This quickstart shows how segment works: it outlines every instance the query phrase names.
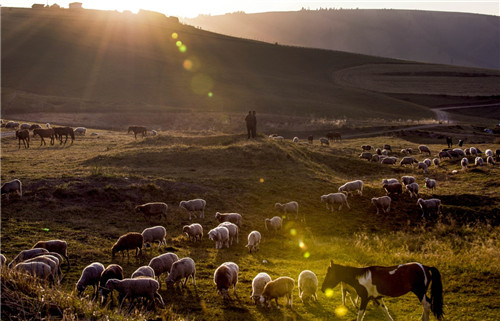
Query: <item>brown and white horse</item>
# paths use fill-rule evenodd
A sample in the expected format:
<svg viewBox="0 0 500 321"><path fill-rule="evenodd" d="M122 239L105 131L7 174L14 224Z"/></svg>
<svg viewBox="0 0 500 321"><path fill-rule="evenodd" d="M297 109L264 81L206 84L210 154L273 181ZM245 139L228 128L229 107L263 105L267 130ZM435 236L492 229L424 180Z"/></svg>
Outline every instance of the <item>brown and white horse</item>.
<svg viewBox="0 0 500 321"><path fill-rule="evenodd" d="M373 266L359 268L334 264L332 260L322 286L323 293L326 289L332 289L341 282L346 283L354 288L361 299L361 303L356 321L361 321L364 316L368 302L372 300L380 307L389 321L393 321L383 300L383 296L398 297L412 291L423 305L422 321L429 321L429 311L432 311L438 320L441 320L443 315L443 292L441 278L440 274L437 268L423 265L419 263L409 263L391 267ZM429 285L431 285L431 298L426 295Z"/></svg>
<svg viewBox="0 0 500 321"><path fill-rule="evenodd" d="M16 133L16 137L19 141L19 150L20 148L21 139L23 142L23 144L25 148L29 148L29 144L30 140L29 131L25 129L23 130L17 130Z"/></svg>
<svg viewBox="0 0 500 321"><path fill-rule="evenodd" d="M138 133L142 133L142 135L144 138L147 134L147 128L143 126L130 126L127 133L130 133L132 130L135 136L135 139L137 139L137 135Z"/></svg>
<svg viewBox="0 0 500 321"><path fill-rule="evenodd" d="M33 130L33 137L36 137L34 136L39 135L41 139L41 142L40 147L42 144L46 145L46 143L44 139L44 137L50 138L50 144L53 145L54 145L54 129L52 128L40 129L42 128L38 128Z"/></svg>
<svg viewBox="0 0 500 321"><path fill-rule="evenodd" d="M71 139L71 144L73 144L75 137L74 131L73 128L69 127L53 127L55 135L55 136L58 140L59 138L60 144L63 144L63 134L66 138L64 143L65 145L68 139L68 136L70 136L72 140Z"/></svg>

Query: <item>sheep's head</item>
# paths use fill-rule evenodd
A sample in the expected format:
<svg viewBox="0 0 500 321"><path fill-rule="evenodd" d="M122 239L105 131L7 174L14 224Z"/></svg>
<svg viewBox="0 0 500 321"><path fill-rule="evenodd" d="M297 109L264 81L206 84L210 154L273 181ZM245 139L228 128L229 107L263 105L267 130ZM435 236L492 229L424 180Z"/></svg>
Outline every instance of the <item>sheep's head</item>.
<svg viewBox="0 0 500 321"><path fill-rule="evenodd" d="M190 228L190 226L186 225L183 227L183 233L189 234Z"/></svg>
<svg viewBox="0 0 500 321"><path fill-rule="evenodd" d="M423 203L423 199L421 198L420 197L417 201L417 205L421 205Z"/></svg>
<svg viewBox="0 0 500 321"><path fill-rule="evenodd" d="M220 212L216 212L215 217L217 219L219 219L221 217L221 213Z"/></svg>
<svg viewBox="0 0 500 321"><path fill-rule="evenodd" d="M105 285L105 289L111 291L113 291L116 287L116 286L119 281L116 279L111 279L107 281Z"/></svg>
<svg viewBox="0 0 500 321"><path fill-rule="evenodd" d="M86 286L82 284L77 284L76 286L77 292L78 290L78 295L81 296L85 290L86 288Z"/></svg>
<svg viewBox="0 0 500 321"><path fill-rule="evenodd" d="M187 203L185 201L181 201L179 204L179 207L184 208L184 204Z"/></svg>
<svg viewBox="0 0 500 321"><path fill-rule="evenodd" d="M284 207L283 206L281 203L275 203L275 209L280 210Z"/></svg>
<svg viewBox="0 0 500 321"><path fill-rule="evenodd" d="M321 202L325 202L327 198L327 196L325 195L323 195L319 198L321 198Z"/></svg>
<svg viewBox="0 0 500 321"><path fill-rule="evenodd" d="M144 208L140 205L135 207L135 211L139 213L140 212L142 212L142 208Z"/></svg>
<svg viewBox="0 0 500 321"><path fill-rule="evenodd" d="M112 249L112 257L116 256L115 255L118 251L117 244L115 243L112 248L111 251Z"/></svg>
<svg viewBox="0 0 500 321"><path fill-rule="evenodd" d="M215 241L217 241L218 237L217 238L218 234L217 231L213 230L210 230L209 233L209 239Z"/></svg>
<svg viewBox="0 0 500 321"><path fill-rule="evenodd" d="M371 201L372 204L375 205L376 205L376 202L377 198L372 198Z"/></svg>

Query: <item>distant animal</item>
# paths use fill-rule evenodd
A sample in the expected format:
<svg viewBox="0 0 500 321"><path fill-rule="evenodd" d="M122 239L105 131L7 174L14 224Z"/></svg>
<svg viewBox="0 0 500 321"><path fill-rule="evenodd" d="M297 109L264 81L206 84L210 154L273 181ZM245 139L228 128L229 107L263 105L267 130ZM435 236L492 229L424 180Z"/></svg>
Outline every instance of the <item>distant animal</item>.
<svg viewBox="0 0 500 321"><path fill-rule="evenodd" d="M238 278L239 268L237 264L233 262L225 262L218 267L214 273L214 282L217 288L217 292L222 296L224 300L230 299L228 291L232 287L233 289L233 293L236 297L236 286L238 282Z"/></svg>
<svg viewBox="0 0 500 321"><path fill-rule="evenodd" d="M391 146L388 144L384 144L383 149L388 150L386 151L391 151L392 152Z"/></svg>
<svg viewBox="0 0 500 321"><path fill-rule="evenodd" d="M122 280L124 277L123 272L123 268L119 265L115 264L111 264L106 267L106 268L101 274L99 284L99 292L101 296L101 301L102 303L106 302L107 298L110 293L110 291L106 288L105 287L107 281L111 279L115 279Z"/></svg>
<svg viewBox="0 0 500 321"><path fill-rule="evenodd" d="M413 164L415 163L418 164L418 160L411 156L406 156L408 157L403 157L400 163L401 166L406 165L411 165L413 168Z"/></svg>
<svg viewBox="0 0 500 321"><path fill-rule="evenodd" d="M258 303L263 290L266 284L271 281L271 277L266 273L264 272L260 272L262 273L257 274L252 281L252 290L251 299L253 299L255 304L257 304Z"/></svg>
<svg viewBox="0 0 500 321"><path fill-rule="evenodd" d="M337 132L328 132L326 135L326 136L328 139L329 140L336 141L340 141L341 139L341 134Z"/></svg>
<svg viewBox="0 0 500 321"><path fill-rule="evenodd" d="M10 121L5 125L5 128L17 128L21 125L18 122Z"/></svg>
<svg viewBox="0 0 500 321"><path fill-rule="evenodd" d="M38 124L32 124L29 129L29 130L33 130L37 128L43 128Z"/></svg>
<svg viewBox="0 0 500 321"><path fill-rule="evenodd" d="M420 263L410 263L387 267L383 266L372 266L361 268L346 266L335 264L331 261L324 281L322 285L322 291L336 287L340 282L344 282L353 287L361 299L361 303L358 314L357 320L361 321L364 316L368 302L372 300L381 308L388 320L393 320L383 300L383 296L396 297L401 296L411 291L415 294L423 306L422 321L429 321L429 313L431 310L437 319L441 320L443 316L443 289L440 273L437 268L426 266ZM431 287L431 294L430 299L426 294L429 287Z"/></svg>
<svg viewBox="0 0 500 321"><path fill-rule="evenodd" d="M367 151L372 149L372 146L370 145L362 145L362 147L363 151Z"/></svg>
<svg viewBox="0 0 500 321"><path fill-rule="evenodd" d="M379 209L383 209L381 210L385 213L387 213L390 211L391 199L389 196L382 196L380 197L371 199L371 203L375 206L377 210L376 214L379 214Z"/></svg>
<svg viewBox="0 0 500 321"><path fill-rule="evenodd" d="M55 239L57 240L42 241L38 241L33 247L33 249L38 248L42 248L47 250L50 252L54 252L59 254L64 257L67 262L68 266L67 265L68 270L70 267L70 263L69 258L67 252L67 242L63 240Z"/></svg>
<svg viewBox="0 0 500 321"><path fill-rule="evenodd" d="M215 217L220 223L225 222L230 222L236 224L240 229L241 227L242 222L242 218L241 214L237 213L224 213L216 212Z"/></svg>
<svg viewBox="0 0 500 321"><path fill-rule="evenodd" d="M435 212L436 215L438 215L440 211L441 207L441 200L435 198L426 200L419 198L417 201L417 205L421 206L422 212L422 219L426 214L430 217L431 212Z"/></svg>
<svg viewBox="0 0 500 321"><path fill-rule="evenodd" d="M78 127L74 129L74 133L82 136L85 136L86 134L87 129L84 127Z"/></svg>
<svg viewBox="0 0 500 321"><path fill-rule="evenodd" d="M189 214L189 220L191 220L191 218L192 214L196 219L196 212L200 212L200 218L204 218L204 212L206 205L206 201L202 199L194 199L186 201L181 201L179 205L180 208L183 208L187 210Z"/></svg>
<svg viewBox="0 0 500 321"><path fill-rule="evenodd" d="M292 306L292 296L293 290L295 283L294 279L287 277L280 277L272 281L267 282L265 285L260 298L260 302L265 305L266 301L269 307L270 305L270 300L275 299L276 304L278 307L278 297L285 297L287 305Z"/></svg>
<svg viewBox="0 0 500 321"><path fill-rule="evenodd" d="M260 232L256 231L253 231L249 233L248 238L248 244L244 247L247 247L248 248L250 253L252 253L252 251L259 251L260 247L261 236Z"/></svg>
<svg viewBox="0 0 500 321"><path fill-rule="evenodd" d="M102 273L105 269L102 264L98 262L95 262L87 266L86 266L82 272L81 276L76 285L77 290L79 295L82 295L88 285L93 287L93 294L92 299L97 298L98 295L99 283Z"/></svg>
<svg viewBox="0 0 500 321"><path fill-rule="evenodd" d="M281 217L277 216L275 216L270 219L266 218L265 220L265 224L266 230L274 234L276 234L281 230L282 226L282 221Z"/></svg>
<svg viewBox="0 0 500 321"><path fill-rule="evenodd" d="M183 226L183 232L187 235L190 240L197 241L201 241L203 237L203 228L200 224L196 223L192 224Z"/></svg>
<svg viewBox="0 0 500 321"><path fill-rule="evenodd" d="M448 136L447 138L446 136L446 141L448 148L451 148L452 146L452 138Z"/></svg>
<svg viewBox="0 0 500 321"><path fill-rule="evenodd" d="M317 295L316 293L318 285L318 281L317 277L313 271L307 270L303 270L299 275L298 280L298 284L299 296L302 302L305 302L309 297L317 301Z"/></svg>
<svg viewBox="0 0 500 321"><path fill-rule="evenodd" d="M420 145L418 148L421 154L422 153L428 153L429 157L431 154L431 152L428 146L424 145Z"/></svg>
<svg viewBox="0 0 500 321"><path fill-rule="evenodd" d="M120 236L116 243L112 247L112 257L114 257L117 252L122 252L122 258L126 252L129 257L129 250L135 250L136 252L135 256L142 255L142 249L144 242L142 234L134 232L130 232L126 234L121 236Z"/></svg>
<svg viewBox="0 0 500 321"><path fill-rule="evenodd" d="M338 192L340 193L345 191L346 195L352 194L353 191L357 191L360 196L362 196L363 186L363 182L360 180L354 180L356 181L351 181L346 183L338 188Z"/></svg>
<svg viewBox="0 0 500 321"><path fill-rule="evenodd" d="M282 204L280 203L275 203L275 209L282 213L286 215L289 213L295 213L295 218L297 221L298 217L299 205L296 201L290 201L290 202Z"/></svg>
<svg viewBox="0 0 500 321"><path fill-rule="evenodd" d="M31 126L31 124L25 123L24 123L20 125L20 130L29 130L29 129Z"/></svg>
<svg viewBox="0 0 500 321"><path fill-rule="evenodd" d="M342 193L329 193L331 194L322 195L320 199L322 200L320 201L326 203L326 206L327 210L331 210L333 213L334 209L334 204L340 204L339 209L338 207L339 212L344 204L350 209L350 207L348 203L346 194Z"/></svg>
<svg viewBox="0 0 500 321"><path fill-rule="evenodd" d="M185 288L187 283L189 277L192 277L193 285L196 286L195 276L196 272L196 269L194 260L188 257L183 257L185 258L180 259L172 264L171 270L168 276L165 281L166 285L167 285L167 289L173 288L176 282L181 281L184 277L184 281L182 283Z"/></svg>
<svg viewBox="0 0 500 321"><path fill-rule="evenodd" d="M155 303L155 299L159 302L162 307L164 307L164 303L162 298L158 292L159 287L159 283L152 278L138 278L134 279L130 278L120 280L116 279L110 279L106 282L105 287L108 291L116 290L119 294L118 300L122 306L125 300L125 299L129 299L131 303L137 298L145 298L151 302Z"/></svg>
<svg viewBox="0 0 500 321"><path fill-rule="evenodd" d="M142 134L142 135L144 138L147 134L147 128L143 126L130 126L128 129L128 130L127 134L131 132L131 130L134 134L136 140L137 138L137 134Z"/></svg>
<svg viewBox="0 0 500 321"><path fill-rule="evenodd" d="M161 289L161 279L160 279L162 274L169 274L173 263L179 260L178 256L174 253L165 253L155 257L149 262L149 266L153 269L156 279L157 277Z"/></svg>
<svg viewBox="0 0 500 321"><path fill-rule="evenodd" d="M298 137L294 137L292 141L295 143L298 143L299 142L299 138Z"/></svg>
<svg viewBox="0 0 500 321"><path fill-rule="evenodd" d="M318 140L320 140L320 145L322 145L320 146L325 145L329 146L329 140L327 138L323 137L322 137Z"/></svg>
<svg viewBox="0 0 500 321"><path fill-rule="evenodd" d="M166 214L168 207L169 206L165 203L161 202L153 202L149 203L146 203L135 207L135 211L138 213L142 213L147 221L150 222L151 217L156 216L160 216L160 220L163 216L167 220L167 216Z"/></svg>
<svg viewBox="0 0 500 321"><path fill-rule="evenodd" d="M313 137L313 135L309 135L308 137L308 141L311 145L313 142L314 135Z"/></svg>
<svg viewBox="0 0 500 321"><path fill-rule="evenodd" d="M73 128L69 127L53 127L55 136L55 138L59 139L61 145L62 143L63 145L63 136L65 136L66 140L65 138L64 144L66 144L69 135L71 138L71 144L73 144L75 137L74 131Z"/></svg>
<svg viewBox="0 0 500 321"><path fill-rule="evenodd" d="M33 130L33 137L36 137L34 136L39 135L41 139L41 142L40 146L45 145L46 145L44 138L50 138L50 144L53 145L54 145L54 143L55 133L53 128L48 128L44 129L42 128L38 128Z"/></svg>
<svg viewBox="0 0 500 321"><path fill-rule="evenodd" d="M9 182L5 183L1 186L1 195L5 194L6 195L6 199L9 200L9 194L14 193L18 194L21 199L22 197L22 184L20 180L16 179Z"/></svg>

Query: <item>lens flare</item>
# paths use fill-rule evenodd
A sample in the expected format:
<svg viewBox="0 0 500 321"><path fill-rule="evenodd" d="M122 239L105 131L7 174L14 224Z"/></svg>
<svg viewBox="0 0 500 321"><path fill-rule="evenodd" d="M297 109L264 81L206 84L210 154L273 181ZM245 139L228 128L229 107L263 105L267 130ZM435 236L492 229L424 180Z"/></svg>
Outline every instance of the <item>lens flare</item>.
<svg viewBox="0 0 500 321"><path fill-rule="evenodd" d="M325 296L329 298L332 297L334 292L333 289L329 288L325 290Z"/></svg>
<svg viewBox="0 0 500 321"><path fill-rule="evenodd" d="M174 34L173 32L171 36L172 38L173 39L177 39L178 37L178 35L175 31Z"/></svg>
<svg viewBox="0 0 500 321"><path fill-rule="evenodd" d="M211 92L209 92L208 95L209 98L212 98L213 97L213 93ZM261 184L263 181L262 179L262 181Z"/></svg>
<svg viewBox="0 0 500 321"><path fill-rule="evenodd" d="M346 307L342 305L340 306L338 306L334 311L335 315L339 317L342 317L346 315L348 311ZM333 290L332 291L333 293Z"/></svg>
<svg viewBox="0 0 500 321"><path fill-rule="evenodd" d="M179 40L176 42L176 46L179 47L181 47L183 43L181 43L183 42Z"/></svg>
<svg viewBox="0 0 500 321"><path fill-rule="evenodd" d="M179 51L183 53L185 53L187 51L187 47L184 45L182 45L179 47Z"/></svg>
<svg viewBox="0 0 500 321"><path fill-rule="evenodd" d="M185 61L184 59L183 65L184 69L185 69L189 71L191 71L193 67L193 63L190 59L186 59Z"/></svg>
<svg viewBox="0 0 500 321"><path fill-rule="evenodd" d="M303 256L305 257L303 258L307 258L306 259L310 257L310 253L309 252L305 252Z"/></svg>
<svg viewBox="0 0 500 321"><path fill-rule="evenodd" d="M303 241L300 241L299 243L299 247L304 250L307 248L307 247Z"/></svg>
<svg viewBox="0 0 500 321"><path fill-rule="evenodd" d="M292 236L296 236L297 232L295 229L291 229L290 232L290 233Z"/></svg>
<svg viewBox="0 0 500 321"><path fill-rule="evenodd" d="M259 181L260 183L264 183L264 179L262 178L260 178Z"/></svg>

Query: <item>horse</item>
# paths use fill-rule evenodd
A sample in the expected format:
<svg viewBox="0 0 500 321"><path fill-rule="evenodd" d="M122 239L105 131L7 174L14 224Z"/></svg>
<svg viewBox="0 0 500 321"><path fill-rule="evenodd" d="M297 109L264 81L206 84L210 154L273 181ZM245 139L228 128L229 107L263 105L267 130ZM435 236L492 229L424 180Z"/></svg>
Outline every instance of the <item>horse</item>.
<svg viewBox="0 0 500 321"><path fill-rule="evenodd" d="M60 140L60 144L63 144L63 135L67 136L66 137L64 143L65 145L68 139L68 136L71 136L72 142L71 140L71 144L73 144L75 137L74 131L73 128L69 127L53 127L54 131L55 137Z"/></svg>
<svg viewBox="0 0 500 321"><path fill-rule="evenodd" d="M326 135L326 136L329 140L336 141L340 141L341 139L341 134L337 132L333 133L335 132L328 132Z"/></svg>
<svg viewBox="0 0 500 321"><path fill-rule="evenodd" d="M137 139L137 135L138 133L142 133L143 138L144 137L147 135L147 131L146 127L142 126L130 126L127 133L130 133L132 131L134 132L135 138L136 139Z"/></svg>
<svg viewBox="0 0 500 321"><path fill-rule="evenodd" d="M34 136L39 135L41 139L41 143L40 146L42 146L42 144L46 145L46 143L44 139L44 137L46 137L50 138L50 144L53 145L54 145L54 129L52 128L47 128L45 129L41 128L37 128L33 130L33 137L36 137Z"/></svg>
<svg viewBox="0 0 500 321"><path fill-rule="evenodd" d="M343 282L353 287L361 300L361 304L358 312L357 321L361 321L364 316L368 302L372 299L376 305L380 307L389 321L393 320L383 300L383 296L398 297L412 291L423 305L422 321L429 321L429 311L432 311L437 319L441 320L443 316L443 291L440 272L434 267L429 267L416 262L387 267L379 266L372 266L361 268L351 267L334 264L332 260L327 270L327 274L322 285L322 291L324 292L328 289L332 289L341 282ZM430 299L426 294L430 283L431 285L431 295Z"/></svg>
<svg viewBox="0 0 500 321"><path fill-rule="evenodd" d="M19 150L20 148L21 139L23 142L23 144L25 148L29 148L29 144L30 140L29 131L26 129L22 130L16 130L16 137L19 141Z"/></svg>

